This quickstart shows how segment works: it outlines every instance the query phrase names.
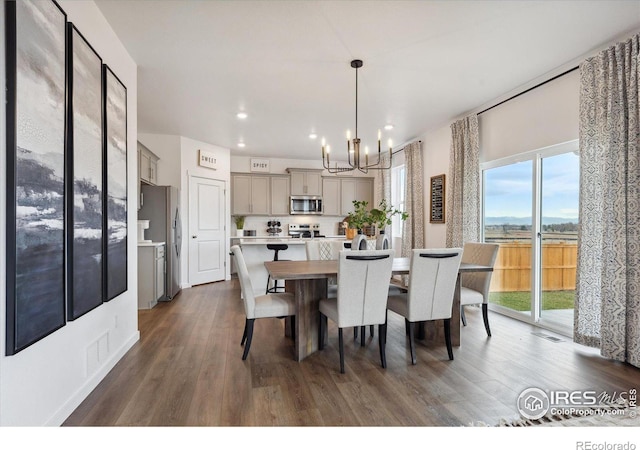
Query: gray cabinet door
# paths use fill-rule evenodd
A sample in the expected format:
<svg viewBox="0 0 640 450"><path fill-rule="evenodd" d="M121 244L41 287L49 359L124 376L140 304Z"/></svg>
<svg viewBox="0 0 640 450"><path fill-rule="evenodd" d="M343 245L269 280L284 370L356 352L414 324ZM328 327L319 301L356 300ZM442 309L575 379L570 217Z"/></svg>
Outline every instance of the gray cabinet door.
<svg viewBox="0 0 640 450"><path fill-rule="evenodd" d="M271 215L289 215L289 176L278 176L276 177L271 177Z"/></svg>
<svg viewBox="0 0 640 450"><path fill-rule="evenodd" d="M322 181L323 187L322 186L323 196L323 211L324 215L329 215L338 216L342 215L341 208L341 180L338 178L328 178L324 177Z"/></svg>
<svg viewBox="0 0 640 450"><path fill-rule="evenodd" d="M306 190L306 181L305 172L291 172L290 177L290 189L291 195L306 195L305 188Z"/></svg>
<svg viewBox="0 0 640 450"><path fill-rule="evenodd" d="M320 173L314 172L306 172L306 195L312 195L319 196L323 195L322 184L322 178Z"/></svg>
<svg viewBox="0 0 640 450"><path fill-rule="evenodd" d="M266 176L251 176L251 214L265 215L269 215L270 211L270 177Z"/></svg>
<svg viewBox="0 0 640 450"><path fill-rule="evenodd" d="M236 215L244 215L251 214L251 175L234 175L232 178L232 213Z"/></svg>

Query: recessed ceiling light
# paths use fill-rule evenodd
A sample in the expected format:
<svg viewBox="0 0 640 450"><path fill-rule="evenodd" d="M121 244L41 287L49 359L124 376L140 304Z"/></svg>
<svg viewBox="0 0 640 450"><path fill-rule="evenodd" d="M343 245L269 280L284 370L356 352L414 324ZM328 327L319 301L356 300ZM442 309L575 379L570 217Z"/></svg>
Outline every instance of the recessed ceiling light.
<svg viewBox="0 0 640 450"><path fill-rule="evenodd" d="M240 142L237 144L239 148L243 148L245 147L245 143L244 142Z"/></svg>
<svg viewBox="0 0 640 450"><path fill-rule="evenodd" d="M237 114L237 118L242 119L246 119L248 116L246 112L240 112L238 113Z"/></svg>
<svg viewBox="0 0 640 450"><path fill-rule="evenodd" d="M315 133L311 133L310 135L309 133L309 138L311 139L315 139L317 138L317 134Z"/></svg>
<svg viewBox="0 0 640 450"><path fill-rule="evenodd" d="M388 124L384 126L384 129L387 130L391 130L395 127L391 124Z"/></svg>

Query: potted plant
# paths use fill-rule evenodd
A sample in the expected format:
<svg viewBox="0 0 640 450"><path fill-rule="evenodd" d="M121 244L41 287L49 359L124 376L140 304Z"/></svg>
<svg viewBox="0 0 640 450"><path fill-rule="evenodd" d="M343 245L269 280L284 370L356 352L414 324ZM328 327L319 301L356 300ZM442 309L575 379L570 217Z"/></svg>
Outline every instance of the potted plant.
<svg viewBox="0 0 640 450"><path fill-rule="evenodd" d="M387 225L391 225L393 216L400 214L403 221L408 218L408 213L400 211L387 203L387 199L382 199L379 204L378 208L373 208L369 213L371 224L376 226L376 227L381 234L384 234L384 230Z"/></svg>
<svg viewBox="0 0 640 450"><path fill-rule="evenodd" d="M238 215L233 216L233 217L237 230L237 236L243 236L243 232L245 220L245 216L239 215Z"/></svg>
<svg viewBox="0 0 640 450"><path fill-rule="evenodd" d="M353 228L357 230L357 234L353 239L351 248L355 250L366 249L366 239L363 233L365 226L372 224L371 216L367 208L369 202L365 201L354 200L353 203L354 207L354 211L348 214L347 219L350 228Z"/></svg>
<svg viewBox="0 0 640 450"><path fill-rule="evenodd" d="M389 248L389 238L385 234L385 227L392 224L392 218L396 215L400 215L401 220L405 221L408 217L408 213L399 210L394 208L388 204L386 199L382 199L377 208L371 209L369 214L370 216L371 223L375 225L379 232L379 236L377 237L376 248L381 249Z"/></svg>

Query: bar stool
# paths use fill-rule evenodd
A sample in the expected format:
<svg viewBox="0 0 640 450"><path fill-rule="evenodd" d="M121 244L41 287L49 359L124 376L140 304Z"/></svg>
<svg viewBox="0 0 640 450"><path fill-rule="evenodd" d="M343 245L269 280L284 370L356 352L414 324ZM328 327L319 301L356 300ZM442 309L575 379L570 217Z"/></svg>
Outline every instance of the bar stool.
<svg viewBox="0 0 640 450"><path fill-rule="evenodd" d="M283 251L288 249L288 244L267 244L267 249L274 251L274 256L273 261L279 261L279 251ZM283 293L285 286L278 286L278 280L274 280L274 286L269 288L270 282L270 274L267 281L266 294L278 292L278 289L281 289ZM280 260L283 261L288 261L286 260Z"/></svg>

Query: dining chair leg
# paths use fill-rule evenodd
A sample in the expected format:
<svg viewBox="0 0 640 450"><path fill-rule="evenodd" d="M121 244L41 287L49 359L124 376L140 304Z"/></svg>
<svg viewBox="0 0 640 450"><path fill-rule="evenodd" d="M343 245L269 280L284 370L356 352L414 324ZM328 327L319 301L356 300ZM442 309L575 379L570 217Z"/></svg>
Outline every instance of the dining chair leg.
<svg viewBox="0 0 640 450"><path fill-rule="evenodd" d="M357 340L358 334L358 327L353 327L353 330L354 340Z"/></svg>
<svg viewBox="0 0 640 450"><path fill-rule="evenodd" d="M406 336L409 336L409 323L408 319L405 318L405 330Z"/></svg>
<svg viewBox="0 0 640 450"><path fill-rule="evenodd" d="M247 325L248 319L245 319L245 325L241 342L241 346L244 345L245 341L247 337Z"/></svg>
<svg viewBox="0 0 640 450"><path fill-rule="evenodd" d="M340 373L344 374L345 373L344 364L344 355L343 334L343 329L339 327L339 344L340 364Z"/></svg>
<svg viewBox="0 0 640 450"><path fill-rule="evenodd" d="M445 340L449 358L451 360L455 359L454 358L452 349L451 334L451 320L449 319L444 319L444 326Z"/></svg>
<svg viewBox="0 0 640 450"><path fill-rule="evenodd" d="M413 365L416 365L417 361L416 357L415 344L415 323L413 322L409 322L409 338L410 350L412 362Z"/></svg>
<svg viewBox="0 0 640 450"><path fill-rule="evenodd" d="M323 351L324 347L324 332L323 328L324 324L324 319L323 321L324 315L321 313L319 313L318 334L318 349Z"/></svg>
<svg viewBox="0 0 640 450"><path fill-rule="evenodd" d="M293 315L291 316L290 317L290 331L292 338L294 341L295 343L296 337L295 329L296 327L296 317L297 316Z"/></svg>
<svg viewBox="0 0 640 450"><path fill-rule="evenodd" d="M374 337L374 325L370 325L370 337Z"/></svg>
<svg viewBox="0 0 640 450"><path fill-rule="evenodd" d="M488 304L483 302L482 307L482 311L485 328L488 336L491 337L491 333L489 324L488 315Z"/></svg>
<svg viewBox="0 0 640 450"><path fill-rule="evenodd" d="M468 325L467 324L465 313L464 306L461 306L460 310L460 314L463 325L464 326Z"/></svg>
<svg viewBox="0 0 640 450"><path fill-rule="evenodd" d="M381 363L382 368L386 368L386 361L385 340L386 340L384 336L386 332L386 324L381 324L378 326L379 338L379 344Z"/></svg>
<svg viewBox="0 0 640 450"><path fill-rule="evenodd" d="M361 346L363 347L365 346L365 342L366 332L365 333L366 328L365 326L361 326L360 332L361 336L360 335Z"/></svg>
<svg viewBox="0 0 640 450"><path fill-rule="evenodd" d="M252 340L253 331L254 323L255 319L247 319L247 338L245 346L243 355L242 360L246 360L249 352Z"/></svg>
<svg viewBox="0 0 640 450"><path fill-rule="evenodd" d="M386 345L387 339L387 334L388 314L388 310L386 310L385 313L384 331L383 337L385 345Z"/></svg>

